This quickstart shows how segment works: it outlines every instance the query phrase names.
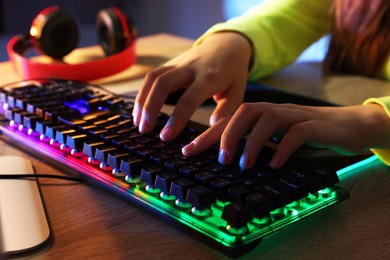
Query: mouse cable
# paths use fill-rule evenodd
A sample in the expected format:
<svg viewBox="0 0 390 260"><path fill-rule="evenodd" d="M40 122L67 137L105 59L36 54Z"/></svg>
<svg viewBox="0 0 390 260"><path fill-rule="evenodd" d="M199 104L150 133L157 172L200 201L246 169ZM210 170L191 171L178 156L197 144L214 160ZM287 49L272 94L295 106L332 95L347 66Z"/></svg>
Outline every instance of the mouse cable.
<svg viewBox="0 0 390 260"><path fill-rule="evenodd" d="M51 174L1 174L0 177L0 179L18 179L37 178L52 178L65 180L70 181L78 182L82 182L84 181L80 178L76 177L57 175Z"/></svg>

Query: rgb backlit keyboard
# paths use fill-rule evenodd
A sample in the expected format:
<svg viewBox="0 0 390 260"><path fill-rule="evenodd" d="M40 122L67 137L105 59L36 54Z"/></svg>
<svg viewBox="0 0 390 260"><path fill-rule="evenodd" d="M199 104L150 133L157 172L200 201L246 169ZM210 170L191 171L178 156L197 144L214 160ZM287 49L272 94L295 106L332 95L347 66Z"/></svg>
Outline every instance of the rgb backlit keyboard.
<svg viewBox="0 0 390 260"><path fill-rule="evenodd" d="M68 170L79 173L82 178L125 198L152 213L199 239L203 242L233 257L241 255L256 247L262 238L305 217L347 198L348 192L333 185L340 181L335 171L316 165L303 164L297 161L292 161L280 170L272 170L266 165L273 152L272 148L264 147L254 168L244 171L240 170L237 159L232 165L224 166L217 162L218 146L212 147L201 155L194 157L184 157L181 153L181 147L189 142L206 128L194 122L189 122L186 128L177 139L171 142L164 142L159 139L158 135L169 115L161 113L155 130L149 134L140 134L132 121L132 103L99 87L84 83L62 80L30 80L5 86L0 93L1 112L3 119L0 127L3 135L18 145ZM243 149L244 140L238 148L239 155Z"/></svg>

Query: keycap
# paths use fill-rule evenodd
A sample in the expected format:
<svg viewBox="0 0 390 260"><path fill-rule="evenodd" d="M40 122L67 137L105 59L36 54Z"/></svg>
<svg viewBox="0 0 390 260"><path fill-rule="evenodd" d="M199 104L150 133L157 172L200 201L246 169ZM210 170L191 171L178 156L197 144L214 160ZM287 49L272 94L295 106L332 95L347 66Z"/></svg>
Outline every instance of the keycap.
<svg viewBox="0 0 390 260"><path fill-rule="evenodd" d="M32 114L26 111L16 111L14 114L14 122L18 124L23 124L23 120L25 116L27 116L32 115Z"/></svg>
<svg viewBox="0 0 390 260"><path fill-rule="evenodd" d="M186 202L187 202L191 203L193 207L195 207L200 210L202 210L211 206L211 204L215 202L216 200L215 196L212 190L204 186L200 185L201 186L190 187L187 192L186 198Z"/></svg>
<svg viewBox="0 0 390 260"><path fill-rule="evenodd" d="M176 172L177 173L179 172L180 168L186 166L188 164L187 161L180 159L173 159L165 162L165 167L172 171Z"/></svg>
<svg viewBox="0 0 390 260"><path fill-rule="evenodd" d="M172 181L176 180L176 179L180 178L180 176L171 172L167 171L162 171L156 175L155 183L155 187L160 189L161 191L165 193L169 193Z"/></svg>
<svg viewBox="0 0 390 260"><path fill-rule="evenodd" d="M29 114L23 117L23 125L28 128L35 130L37 121L43 120L40 117L34 114L29 113Z"/></svg>
<svg viewBox="0 0 390 260"><path fill-rule="evenodd" d="M83 150L84 143L88 136L82 133L77 133L77 132L73 134L70 134L67 138L66 145L71 148L78 152L84 151Z"/></svg>
<svg viewBox="0 0 390 260"><path fill-rule="evenodd" d="M291 195L293 200L298 200L303 198L307 196L308 195L308 191L306 185L303 183L298 182L291 179L287 177L282 177L273 181L273 185L274 184L289 191Z"/></svg>
<svg viewBox="0 0 390 260"><path fill-rule="evenodd" d="M316 175L320 175L325 186L330 186L338 183L339 181L339 179L336 171L328 169L328 168L318 166L316 167L311 167L311 172Z"/></svg>
<svg viewBox="0 0 390 260"><path fill-rule="evenodd" d="M255 191L255 190L246 186L242 185L237 185L228 189L228 198L233 201L237 201L240 202L244 204L247 197L248 196L256 192Z"/></svg>
<svg viewBox="0 0 390 260"><path fill-rule="evenodd" d="M104 142L95 139L85 140L83 147L83 153L92 158L96 157L95 156L96 147L104 145Z"/></svg>
<svg viewBox="0 0 390 260"><path fill-rule="evenodd" d="M182 178L172 181L170 191L169 193L176 196L176 198L182 201L185 201L187 194L188 189L196 185L196 183L188 179L184 178Z"/></svg>
<svg viewBox="0 0 390 260"><path fill-rule="evenodd" d="M114 151L109 151L107 157L107 165L108 165L116 169L119 169L121 164L122 159L128 156L128 153L125 152L120 150L112 150Z"/></svg>
<svg viewBox="0 0 390 260"><path fill-rule="evenodd" d="M181 168L179 164L177 167L179 170L179 174L187 177L191 179L194 179L196 173L197 173L203 170L203 168L199 166L196 165L186 164L186 162L183 164L186 165L182 167Z"/></svg>
<svg viewBox="0 0 390 260"><path fill-rule="evenodd" d="M160 167L153 165L149 165L142 168L141 173L140 179L146 183L148 185L152 187L155 187L155 183L156 177L157 174L162 171Z"/></svg>
<svg viewBox="0 0 390 260"><path fill-rule="evenodd" d="M95 152L95 158L101 162L104 163L108 162L107 161L108 153L117 149L111 145L110 145L105 144L101 146L97 146Z"/></svg>
<svg viewBox="0 0 390 260"><path fill-rule="evenodd" d="M222 178L218 178L211 181L211 187L214 191L218 200L222 201L226 201L228 200L227 195L228 189L236 185L236 182Z"/></svg>
<svg viewBox="0 0 390 260"><path fill-rule="evenodd" d="M54 139L55 141L57 131L59 131L67 128L65 127L67 126L61 125L53 124L55 125L46 125L45 135L49 138Z"/></svg>
<svg viewBox="0 0 390 260"><path fill-rule="evenodd" d="M273 198L275 203L276 207L282 207L292 202L293 200L292 196L291 196L290 192L271 183L266 183L268 184L263 184L255 187L256 190L264 194Z"/></svg>
<svg viewBox="0 0 390 260"><path fill-rule="evenodd" d="M65 128L57 129L55 136L55 140L63 144L66 144L67 140L67 137L72 134L76 133L76 131L75 130L68 127L63 127Z"/></svg>
<svg viewBox="0 0 390 260"><path fill-rule="evenodd" d="M253 215L259 218L261 218L267 215L272 211L276 209L276 206L273 199L270 197L263 194L259 192L257 192L247 196L245 204L248 206Z"/></svg>
<svg viewBox="0 0 390 260"><path fill-rule="evenodd" d="M211 181L215 179L219 178L219 175L212 172L203 171L195 174L195 178L194 178L197 183L205 184L206 186L210 186Z"/></svg>
<svg viewBox="0 0 390 260"><path fill-rule="evenodd" d="M246 227L248 222L253 218L250 212L249 208L242 204L237 202L228 205L224 207L222 215L222 219L226 220L228 225L236 229L239 229L243 227Z"/></svg>
<svg viewBox="0 0 390 260"><path fill-rule="evenodd" d="M51 126L55 125L55 123L51 121L46 121L42 119L36 121L36 125L35 130L40 133L45 135L46 133L46 128L47 126Z"/></svg>
<svg viewBox="0 0 390 260"><path fill-rule="evenodd" d="M132 156L133 155L129 155L121 159L120 167L120 171L124 172L126 175L132 179L134 179L140 177L141 171L144 164L144 160L138 157Z"/></svg>
<svg viewBox="0 0 390 260"><path fill-rule="evenodd" d="M310 193L314 193L326 187L322 179L322 178L321 174L315 172L311 172L306 169L302 169L304 170L293 168L295 169L288 169L287 172L287 176L293 180L304 183L307 187L307 188Z"/></svg>
<svg viewBox="0 0 390 260"><path fill-rule="evenodd" d="M173 159L174 158L170 155L162 153L154 153L156 154L151 154L150 159L150 161L156 164L157 164L162 167L163 166L164 166L166 161L169 160Z"/></svg>

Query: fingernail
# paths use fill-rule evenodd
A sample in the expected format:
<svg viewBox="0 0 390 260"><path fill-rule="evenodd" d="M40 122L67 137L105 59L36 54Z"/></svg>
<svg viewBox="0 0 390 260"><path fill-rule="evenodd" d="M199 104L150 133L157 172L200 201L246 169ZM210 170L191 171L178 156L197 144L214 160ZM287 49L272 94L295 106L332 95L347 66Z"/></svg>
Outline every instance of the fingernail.
<svg viewBox="0 0 390 260"><path fill-rule="evenodd" d="M195 142L192 142L182 148L182 151L183 155L188 156L192 154L190 153L194 150L195 146Z"/></svg>
<svg viewBox="0 0 390 260"><path fill-rule="evenodd" d="M218 158L219 163L224 164L228 164L229 162L229 155L228 151L224 149L220 149L219 153Z"/></svg>
<svg viewBox="0 0 390 260"><path fill-rule="evenodd" d="M151 125L149 121L149 120L143 118L143 120L142 118L139 126L139 131L142 133L147 133L151 131Z"/></svg>
<svg viewBox="0 0 390 260"><path fill-rule="evenodd" d="M132 114L133 118L133 124L136 126L140 125L139 124L139 119L140 117L139 112L139 108L138 104L135 104L133 110Z"/></svg>
<svg viewBox="0 0 390 260"><path fill-rule="evenodd" d="M251 162L250 158L250 154L248 152L244 152L241 157L239 162L240 166L242 169L246 169L250 167Z"/></svg>
<svg viewBox="0 0 390 260"><path fill-rule="evenodd" d="M135 126L139 126L139 118L138 114L133 114L133 123Z"/></svg>
<svg viewBox="0 0 390 260"><path fill-rule="evenodd" d="M170 139L174 133L174 128L171 126L165 126L161 132L160 134L160 138L164 141L166 141L170 140Z"/></svg>
<svg viewBox="0 0 390 260"><path fill-rule="evenodd" d="M279 156L278 155L274 155L270 162L270 167L274 169L279 168L280 164L280 160L281 161Z"/></svg>
<svg viewBox="0 0 390 260"><path fill-rule="evenodd" d="M211 115L209 121L210 125L212 126L218 121L218 117L215 115Z"/></svg>

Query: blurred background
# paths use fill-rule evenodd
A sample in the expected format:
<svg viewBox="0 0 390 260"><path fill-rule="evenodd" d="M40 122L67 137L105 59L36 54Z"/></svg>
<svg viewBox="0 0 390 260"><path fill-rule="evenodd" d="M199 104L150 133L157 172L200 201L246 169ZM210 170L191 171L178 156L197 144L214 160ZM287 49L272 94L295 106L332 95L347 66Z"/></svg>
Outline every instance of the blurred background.
<svg viewBox="0 0 390 260"><path fill-rule="evenodd" d="M55 0L44 0L36 1L20 0L16 1L10 0L0 0L0 61L7 61L6 45L8 41L13 35L27 33L35 16L44 8L53 5L58 5L69 13L78 22L80 33L80 40L79 47L97 44L97 40L95 24L96 15L101 8L112 6L117 6L134 20L137 26L140 36L142 36L164 32L188 38L195 39L215 23L222 22L228 19L241 14L254 5L262 2L265 0L199 0L193 1L171 0ZM302 55L298 60L322 60L327 44L327 39L323 39L315 44Z"/></svg>

